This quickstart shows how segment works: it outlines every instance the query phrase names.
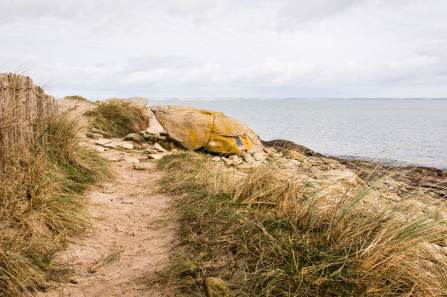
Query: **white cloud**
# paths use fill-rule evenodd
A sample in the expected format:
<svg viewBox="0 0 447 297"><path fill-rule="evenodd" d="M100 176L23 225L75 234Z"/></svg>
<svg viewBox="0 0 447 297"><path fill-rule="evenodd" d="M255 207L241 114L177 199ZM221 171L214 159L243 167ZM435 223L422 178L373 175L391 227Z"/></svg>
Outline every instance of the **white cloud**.
<svg viewBox="0 0 447 297"><path fill-rule="evenodd" d="M264 0L148 0L108 1L0 0L0 37L2 41L0 52L0 71L16 71L23 68L37 81L48 82L52 93L64 95L74 91L101 98L111 95L172 96L214 96L218 97L273 96L278 97L329 96L370 97L372 93L381 96L411 96L416 88L421 92L426 89L426 97L444 97L447 69L447 7L442 0L423 1L415 0L317 0L313 1L295 0L268 1Z"/></svg>

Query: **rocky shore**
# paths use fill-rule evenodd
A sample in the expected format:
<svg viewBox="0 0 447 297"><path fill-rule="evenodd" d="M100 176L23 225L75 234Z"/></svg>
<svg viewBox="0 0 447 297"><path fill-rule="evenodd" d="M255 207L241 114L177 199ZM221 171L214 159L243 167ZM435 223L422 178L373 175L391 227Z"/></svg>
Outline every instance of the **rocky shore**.
<svg viewBox="0 0 447 297"><path fill-rule="evenodd" d="M382 177L387 176L395 182L401 182L407 186L401 188L400 194L412 192L419 189L423 189L434 192L440 198L447 198L447 172L434 167L414 166L396 166L380 164L362 160L339 158L341 157L327 157L336 161L357 173L360 177L366 181L372 182ZM314 156L321 157L322 155L303 146L299 145L287 140L277 139L278 140L264 141L261 142L267 147L273 147L282 151L287 150L291 150L299 152L308 156Z"/></svg>
<svg viewBox="0 0 447 297"><path fill-rule="evenodd" d="M268 141L261 140L248 126L239 122L217 111L199 110L183 105L167 106L159 105L148 108L149 126L146 130L139 133L132 133L124 138L124 143L116 140L98 139L108 135L94 129L88 136L96 139L97 151L120 147L128 149L141 148L147 153L150 159L158 159L169 153L178 149L196 150L208 152L212 157L213 161L222 163L229 168L233 168L238 176L243 176L247 170L263 164L269 159L274 158L278 159L278 166L292 170L297 166L315 173L333 170L347 170L354 174L363 181L370 184L380 179L384 181L390 191L401 196L416 192L424 192L433 197L442 198L447 197L447 172L435 168L418 166L401 167L379 164L361 160L353 160L336 157L326 157L301 145L285 140L280 139ZM130 101L143 108L147 105L148 101L141 98L131 98Z"/></svg>

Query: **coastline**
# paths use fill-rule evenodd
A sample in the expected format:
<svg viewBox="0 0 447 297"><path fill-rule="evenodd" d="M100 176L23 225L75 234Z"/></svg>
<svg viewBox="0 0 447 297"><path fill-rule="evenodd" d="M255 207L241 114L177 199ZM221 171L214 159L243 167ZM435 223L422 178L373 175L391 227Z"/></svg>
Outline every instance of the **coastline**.
<svg viewBox="0 0 447 297"><path fill-rule="evenodd" d="M276 148L278 150L293 150L308 156L323 156L336 161L357 173L365 182L371 182L388 175L393 181L404 183L406 186L401 189L399 194L407 194L419 190L425 190L433 192L440 198L447 198L447 172L435 167L421 166L414 165L406 166L400 166L377 163L360 159L353 159L330 156L326 156L291 141L280 139L268 141L261 140L264 146Z"/></svg>

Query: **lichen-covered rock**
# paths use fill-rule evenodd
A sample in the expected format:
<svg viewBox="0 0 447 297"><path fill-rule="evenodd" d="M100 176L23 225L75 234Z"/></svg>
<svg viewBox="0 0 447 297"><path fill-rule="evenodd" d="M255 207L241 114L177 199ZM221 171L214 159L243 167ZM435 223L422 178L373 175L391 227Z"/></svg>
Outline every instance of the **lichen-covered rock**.
<svg viewBox="0 0 447 297"><path fill-rule="evenodd" d="M245 135L245 131L242 125L232 118L228 117L221 113L216 113L214 116L214 120L211 131L209 141L205 149L209 151L214 153L233 154L240 154L244 150L250 150L252 147L252 142L249 137Z"/></svg>
<svg viewBox="0 0 447 297"><path fill-rule="evenodd" d="M211 111L194 109L188 106L174 105L172 106L153 106L151 109L156 119L164 129L170 138L178 143L185 148L194 150L202 148L212 153L228 155L237 154L241 154L241 152L251 150L254 143L257 147L263 145L256 134L244 124L242 124L231 118L226 116L222 113Z"/></svg>
<svg viewBox="0 0 447 297"><path fill-rule="evenodd" d="M228 287L226 283L222 280L218 278L211 277L207 277L204 282L204 286L205 292L207 297L231 297L232 295L231 291Z"/></svg>
<svg viewBox="0 0 447 297"><path fill-rule="evenodd" d="M195 150L206 146L208 142L213 124L214 116L211 112L197 110L187 106L177 105L167 105L165 106L152 106L151 109L159 123L161 124L168 134L170 138L186 148Z"/></svg>

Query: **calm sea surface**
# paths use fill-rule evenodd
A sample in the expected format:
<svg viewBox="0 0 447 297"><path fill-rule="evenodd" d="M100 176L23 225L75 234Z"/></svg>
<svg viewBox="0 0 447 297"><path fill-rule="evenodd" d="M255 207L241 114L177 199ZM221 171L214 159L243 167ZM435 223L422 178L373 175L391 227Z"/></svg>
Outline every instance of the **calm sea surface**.
<svg viewBox="0 0 447 297"><path fill-rule="evenodd" d="M325 155L368 159L385 159L389 162L405 162L418 165L431 166L447 170L447 100L411 99L211 99L152 99L149 104L154 105L181 104L201 109L220 111L246 124L251 128L264 140L285 139L304 145Z"/></svg>

